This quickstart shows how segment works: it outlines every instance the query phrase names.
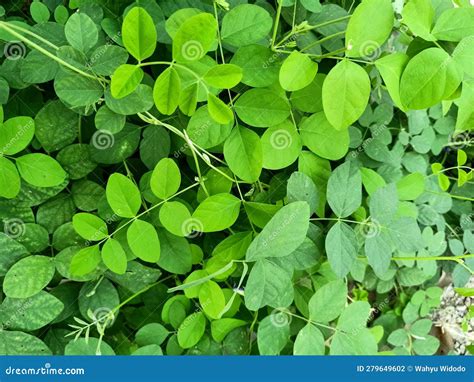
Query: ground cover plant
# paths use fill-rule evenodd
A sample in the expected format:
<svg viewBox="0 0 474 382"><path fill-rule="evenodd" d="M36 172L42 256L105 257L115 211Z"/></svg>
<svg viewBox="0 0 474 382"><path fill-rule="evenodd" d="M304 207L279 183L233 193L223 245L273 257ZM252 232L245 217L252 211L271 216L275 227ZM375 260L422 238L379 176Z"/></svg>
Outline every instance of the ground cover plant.
<svg viewBox="0 0 474 382"><path fill-rule="evenodd" d="M474 261L472 156L474 117L474 7L466 0L377 0L320 2L316 0L136 0L4 1L0 9L1 66L0 71L0 276L2 284L0 354L152 354L358 355L381 354L431 355L453 351L443 341L450 332L435 312L440 303L445 281L451 285L451 298L472 296ZM458 335L472 338L472 307L465 307ZM469 353L473 346L465 342L463 352Z"/></svg>

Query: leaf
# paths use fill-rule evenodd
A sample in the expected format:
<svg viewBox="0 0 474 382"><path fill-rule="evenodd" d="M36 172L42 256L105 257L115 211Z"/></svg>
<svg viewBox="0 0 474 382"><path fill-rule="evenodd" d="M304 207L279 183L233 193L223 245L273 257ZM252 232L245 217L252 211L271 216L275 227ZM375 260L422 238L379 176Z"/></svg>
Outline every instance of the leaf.
<svg viewBox="0 0 474 382"><path fill-rule="evenodd" d="M388 227L391 238L393 242L400 251L407 253L415 251L421 249L423 245L423 241L421 235L420 229L415 219L407 217L402 217L390 223Z"/></svg>
<svg viewBox="0 0 474 382"><path fill-rule="evenodd" d="M220 318L220 314L224 309L226 304L226 300L223 292L218 283L211 280L205 283L200 287L199 292L199 302L204 312L212 319L216 319Z"/></svg>
<svg viewBox="0 0 474 382"><path fill-rule="evenodd" d="M191 234L193 228L191 224L188 228L189 221L191 221L191 214L187 207L183 203L170 201L163 204L160 209L159 216L161 224L170 232L174 235L183 237ZM185 229L191 229L191 231L187 230Z"/></svg>
<svg viewBox="0 0 474 382"><path fill-rule="evenodd" d="M474 35L474 9L471 7L464 7L462 8L456 8L446 9L438 18L433 28L432 33L436 38L440 40L457 42L468 36Z"/></svg>
<svg viewBox="0 0 474 382"><path fill-rule="evenodd" d="M287 272L272 262L266 259L261 259L255 263L250 273L245 289L245 304L247 308L252 311L256 311L261 308L267 305L276 308L281 308L289 306L293 300L294 293L291 279Z"/></svg>
<svg viewBox="0 0 474 382"><path fill-rule="evenodd" d="M359 118L365 110L369 99L370 91L370 80L364 69L358 65L348 60L343 60L331 69L323 83L322 94L323 106L326 117L332 126L338 130L345 129Z"/></svg>
<svg viewBox="0 0 474 382"><path fill-rule="evenodd" d="M166 115L171 115L175 111L178 106L181 87L181 81L178 72L173 67L169 67L163 71L157 79L154 86L153 97L155 104L159 112Z"/></svg>
<svg viewBox="0 0 474 382"><path fill-rule="evenodd" d="M432 106L451 95L457 88L462 80L459 72L451 57L444 50L437 48L429 48L424 50L411 59L407 65L402 75L400 85L400 97L404 106L411 109L424 109Z"/></svg>
<svg viewBox="0 0 474 382"><path fill-rule="evenodd" d="M309 323L299 331L294 344L293 355L325 355L325 349L324 338L320 330L315 326Z"/></svg>
<svg viewBox="0 0 474 382"><path fill-rule="evenodd" d="M139 329L135 335L135 341L139 346L156 345L160 345L163 343L170 333L168 331L164 326L158 323L150 323L143 326Z"/></svg>
<svg viewBox="0 0 474 382"><path fill-rule="evenodd" d="M10 199L12 199L16 197L20 191L21 182L19 174L14 164L9 160L1 156L0 157L0 197Z"/></svg>
<svg viewBox="0 0 474 382"><path fill-rule="evenodd" d="M231 132L232 127L231 123L223 125L215 121L209 114L207 105L198 109L192 116L188 123L187 132L190 139L196 144L205 149L211 148L219 145L224 142Z"/></svg>
<svg viewBox="0 0 474 382"><path fill-rule="evenodd" d="M410 0L404 7L402 13L402 22L409 27L415 36L418 36L428 41L436 40L431 33L432 26L435 15L435 11L430 0Z"/></svg>
<svg viewBox="0 0 474 382"><path fill-rule="evenodd" d="M157 233L154 227L150 223L137 219L130 225L127 231L127 242L134 255L146 262L156 263L160 258L160 241Z"/></svg>
<svg viewBox="0 0 474 382"><path fill-rule="evenodd" d="M59 299L48 293L42 291L26 299L9 298L5 298L0 308L0 321L5 329L14 330L34 331L43 327L51 323L61 312L64 308L64 304Z"/></svg>
<svg viewBox="0 0 474 382"><path fill-rule="evenodd" d="M239 97L234 107L237 114L242 121L252 126L259 127L265 127L274 126L286 120L290 115L290 106L287 100L271 90L263 89L252 89L247 91Z"/></svg>
<svg viewBox="0 0 474 382"><path fill-rule="evenodd" d="M65 26L64 31L66 38L71 46L80 51L86 53L93 47L95 46L98 41L98 30L95 23L93 21L86 13L74 13L68 20Z"/></svg>
<svg viewBox="0 0 474 382"><path fill-rule="evenodd" d="M399 180L396 184L399 198L401 200L413 200L417 199L421 195L422 195L425 189L425 177L420 173L412 173Z"/></svg>
<svg viewBox="0 0 474 382"><path fill-rule="evenodd" d="M316 211L319 200L318 191L314 183L309 176L301 172L294 172L288 180L287 187L287 194L288 202L291 203L298 201L306 201L310 208L310 215Z"/></svg>
<svg viewBox="0 0 474 382"><path fill-rule="evenodd" d="M134 92L137 87L141 82L143 78L144 74L142 69L135 65L123 64L116 69L111 78L111 92L112 96L119 99L124 97Z"/></svg>
<svg viewBox="0 0 474 382"><path fill-rule="evenodd" d="M137 187L130 179L123 175L118 173L113 173L108 180L106 190L106 196L108 204L117 215L121 217L131 218L135 217L139 210L141 205L141 198L140 193Z"/></svg>
<svg viewBox="0 0 474 382"><path fill-rule="evenodd" d="M472 125L473 127L474 119L474 112L471 106L474 101L474 81L470 80L467 80L463 82L461 97L458 102L458 117L456 123L456 131L460 131L469 130ZM444 174L440 174L440 177L444 177Z"/></svg>
<svg viewBox="0 0 474 382"><path fill-rule="evenodd" d="M207 97L208 105L208 111L210 116L217 122L224 125L228 124L233 122L234 115L231 109L221 100L217 97L210 93L208 93L208 99Z"/></svg>
<svg viewBox="0 0 474 382"><path fill-rule="evenodd" d="M463 69L464 73L468 74L469 76L474 77L474 70L472 67L472 62L474 58L474 35L472 35L462 39L456 47L452 55L453 59L457 63L459 67Z"/></svg>
<svg viewBox="0 0 474 382"><path fill-rule="evenodd" d="M192 215L192 218L196 225L196 231L203 232L215 232L224 230L232 226L238 218L240 210L240 200L231 194L222 193L220 194L213 195L201 202Z"/></svg>
<svg viewBox="0 0 474 382"><path fill-rule="evenodd" d="M293 123L287 120L282 123L265 130L264 134L260 137L262 148L262 166L267 169L275 170L285 168L289 166L296 161L301 151L302 145L300 137L296 128Z"/></svg>
<svg viewBox="0 0 474 382"><path fill-rule="evenodd" d="M301 245L305 238L308 230L310 213L309 205L306 202L301 201L291 203L280 209L267 224L262 231L253 241L247 250L246 257L246 261L254 261L270 257L283 257L289 255Z"/></svg>
<svg viewBox="0 0 474 382"><path fill-rule="evenodd" d="M180 274L186 274L191 270L193 258L192 257L191 247L185 238L175 236L163 230L159 230L159 235L161 250L160 258L158 265L165 270L171 273ZM191 223L184 228L194 229L196 226L193 220Z"/></svg>
<svg viewBox="0 0 474 382"><path fill-rule="evenodd" d="M22 178L32 185L38 187L53 187L63 183L67 176L66 173L56 160L44 154L35 153L33 154L27 154L16 159L18 170Z"/></svg>
<svg viewBox="0 0 474 382"><path fill-rule="evenodd" d="M64 102L74 107L90 106L99 101L103 94L104 89L100 83L94 79L70 72L62 74L60 71L55 79L54 88L59 98Z"/></svg>
<svg viewBox="0 0 474 382"><path fill-rule="evenodd" d="M294 50L284 61L280 69L279 78L280 83L283 88L288 91L294 91L302 89L309 85L315 77L318 70L318 64L310 59L308 55Z"/></svg>
<svg viewBox="0 0 474 382"><path fill-rule="evenodd" d="M278 355L285 346L289 339L290 333L290 329L288 320L285 322L278 322L275 316L279 313L273 313L273 314L264 318L259 324L257 334L257 342L260 355Z"/></svg>
<svg viewBox="0 0 474 382"><path fill-rule="evenodd" d="M303 144L309 148L313 152L319 156L331 160L337 160L343 158L348 152L350 139L348 130L336 130L327 120L323 112L322 112L311 115L308 119L307 117L300 126L300 132Z"/></svg>
<svg viewBox="0 0 474 382"><path fill-rule="evenodd" d="M173 38L172 53L173 51L173 59L179 62L190 62L199 60L204 57L214 44L216 40L218 26L214 16L208 13L200 13L189 18L184 22L181 25Z"/></svg>
<svg viewBox="0 0 474 382"><path fill-rule="evenodd" d="M44 256L29 256L20 260L11 267L5 276L3 283L3 290L6 296L12 298L27 298L35 295L40 292L43 288L47 286L54 276L55 268L51 258Z"/></svg>
<svg viewBox="0 0 474 382"><path fill-rule="evenodd" d="M390 240L388 235L382 229L382 233L377 231L381 229L377 227L366 235L364 249L369 263L377 276L383 278L386 273L389 269L392 258L392 249Z"/></svg>
<svg viewBox="0 0 474 382"><path fill-rule="evenodd" d="M308 305L310 319L317 322L326 323L333 321L340 315L346 306L347 298L347 287L344 281L340 280L335 280L328 283L319 288L309 301Z"/></svg>
<svg viewBox="0 0 474 382"><path fill-rule="evenodd" d="M262 168L262 145L259 136L251 130L237 125L225 142L224 147L224 157L231 171L240 178L250 183L255 182L259 178Z"/></svg>
<svg viewBox="0 0 474 382"><path fill-rule="evenodd" d="M155 167L152 174L150 181L151 190L155 195L161 199L166 199L170 197L176 193L179 189L181 182L181 175L179 169L174 160L167 158L162 158Z"/></svg>
<svg viewBox="0 0 474 382"><path fill-rule="evenodd" d="M361 204L362 200L362 181L360 173L356 165L352 162L346 162L334 170L329 179L327 187L327 196L328 202L331 208L340 219L348 216L354 212Z"/></svg>
<svg viewBox="0 0 474 382"><path fill-rule="evenodd" d="M177 338L180 346L185 349L190 348L197 344L204 334L206 326L206 318L202 312L198 312L192 314L185 318L185 319L180 326L177 333Z"/></svg>
<svg viewBox="0 0 474 382"><path fill-rule="evenodd" d="M71 261L69 270L71 274L78 277L87 275L92 272L96 270L100 263L101 259L100 251L98 244L93 246L84 248L75 253Z"/></svg>
<svg viewBox="0 0 474 382"><path fill-rule="evenodd" d="M381 46L387 39L391 33L394 22L394 15L391 0L365 0L356 7L356 8L348 23L345 37L347 53L347 57L358 57L369 58L375 54L376 55Z"/></svg>
<svg viewBox="0 0 474 382"><path fill-rule="evenodd" d="M119 274L124 274L127 269L127 264L128 260L125 252L120 242L114 239L109 238L105 243L102 248L101 255L102 260L107 267L109 269L113 272Z"/></svg>
<svg viewBox="0 0 474 382"><path fill-rule="evenodd" d="M152 18L144 8L138 7L133 7L126 15L123 21L122 28L122 37L124 46L131 55L139 61L149 58L154 52L156 47L157 37L156 29Z"/></svg>
<svg viewBox="0 0 474 382"><path fill-rule="evenodd" d="M73 224L74 228L78 234L87 240L96 241L102 240L108 236L108 231L106 223L100 218L92 214L86 213L79 213L74 215L73 220Z"/></svg>
<svg viewBox="0 0 474 382"><path fill-rule="evenodd" d="M273 23L273 20L267 11L261 7L251 4L240 4L226 13L222 21L221 36L224 42L233 46L239 47L256 43L265 38L270 31Z"/></svg>
<svg viewBox="0 0 474 382"><path fill-rule="evenodd" d="M383 188L386 184L385 180L375 171L368 168L360 168L362 182L365 189L369 196L371 195L380 188Z"/></svg>
<svg viewBox="0 0 474 382"><path fill-rule="evenodd" d="M395 105L402 110L406 110L405 109L400 98L400 80L403 72L406 66L409 61L409 57L405 53L399 52L395 52L395 53L385 56L375 61L375 65L383 79L390 95Z"/></svg>
<svg viewBox="0 0 474 382"><path fill-rule="evenodd" d="M4 330L0 332L0 350L3 355L52 355L51 351L45 343L36 337L32 335L18 331L6 331Z"/></svg>
<svg viewBox="0 0 474 382"><path fill-rule="evenodd" d="M239 66L231 64L222 64L210 68L208 72L204 75L203 80L209 85L216 88L223 89L230 89L237 85L241 81L242 77L242 70Z"/></svg>
<svg viewBox="0 0 474 382"><path fill-rule="evenodd" d="M115 355L115 353L111 347L104 341L93 337L87 338L80 338L74 341L70 341L66 346L64 350L64 355L75 356L92 356L101 355L108 356Z"/></svg>
<svg viewBox="0 0 474 382"><path fill-rule="evenodd" d="M338 222L333 225L326 236L325 245L326 250L329 262L334 272L340 277L345 277L352 267L356 259L358 251L357 250L357 243L355 234L352 228L344 222Z"/></svg>
<svg viewBox="0 0 474 382"><path fill-rule="evenodd" d="M211 322L211 333L214 340L218 342L222 342L227 335L235 329L242 326L246 326L247 322L239 319L229 318L222 318L224 319L215 320Z"/></svg>
<svg viewBox="0 0 474 382"><path fill-rule="evenodd" d="M18 153L25 149L31 141L35 132L35 123L31 117L13 117L6 121L0 125L0 155L13 155Z"/></svg>

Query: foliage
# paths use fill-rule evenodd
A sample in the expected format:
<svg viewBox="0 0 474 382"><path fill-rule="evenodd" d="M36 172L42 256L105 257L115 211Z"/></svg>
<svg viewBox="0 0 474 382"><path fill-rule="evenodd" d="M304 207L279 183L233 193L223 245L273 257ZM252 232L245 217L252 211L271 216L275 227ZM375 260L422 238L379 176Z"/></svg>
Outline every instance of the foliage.
<svg viewBox="0 0 474 382"><path fill-rule="evenodd" d="M0 38L4 54L0 67L0 194L0 275L2 282L0 349L1 354L170 354L350 354L436 354L440 341L432 335L430 313L440 302L439 278L446 272L463 294L473 293L465 286L474 270L472 138L474 90L474 8L468 1L394 0L365 0L353 3L311 0L190 0L186 1L156 0L70 0L67 8L60 0L6 1L0 8Z"/></svg>

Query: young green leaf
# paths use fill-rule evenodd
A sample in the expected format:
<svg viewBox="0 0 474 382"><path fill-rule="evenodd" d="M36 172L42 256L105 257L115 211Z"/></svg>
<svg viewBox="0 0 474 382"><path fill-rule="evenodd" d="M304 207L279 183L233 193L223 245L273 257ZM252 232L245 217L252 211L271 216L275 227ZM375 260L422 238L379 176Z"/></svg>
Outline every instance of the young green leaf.
<svg viewBox="0 0 474 382"><path fill-rule="evenodd" d="M349 161L337 167L331 175L328 182L327 189L327 199L330 206L337 216L341 218L347 217L351 214L361 205L362 199L362 182L361 175L355 163Z"/></svg>
<svg viewBox="0 0 474 382"><path fill-rule="evenodd" d="M210 196L198 205L192 216L193 221L197 224L196 231L205 232L215 232L224 230L232 226L238 218L240 211L240 200L231 194L222 193Z"/></svg>
<svg viewBox="0 0 474 382"><path fill-rule="evenodd" d="M136 185L130 179L123 175L118 173L113 173L108 180L106 190L106 194L107 202L115 213L119 216L129 218L135 217L139 210L141 205L141 198L140 193Z"/></svg>
<svg viewBox="0 0 474 382"><path fill-rule="evenodd" d="M139 61L149 58L155 51L157 39L157 32L152 18L144 8L138 7L133 7L125 16L122 26L122 35L123 43L128 52Z"/></svg>
<svg viewBox="0 0 474 382"><path fill-rule="evenodd" d="M153 93L153 98L158 111L163 114L170 115L177 109L180 100L181 82L178 72L173 67L169 67L163 71L157 79L154 86Z"/></svg>
<svg viewBox="0 0 474 382"><path fill-rule="evenodd" d="M0 155L11 155L16 154L26 148L33 138L35 131L35 123L31 117L13 117L0 125Z"/></svg>
<svg viewBox="0 0 474 382"><path fill-rule="evenodd" d="M139 66L125 64L118 67L115 71L111 78L111 92L113 97L118 98L122 98L134 92L135 90L142 80L144 75L143 71Z"/></svg>
<svg viewBox="0 0 474 382"><path fill-rule="evenodd" d="M216 88L221 89L229 89L234 87L241 81L242 77L242 70L239 66L231 64L222 64L213 67L204 75L203 80L209 85Z"/></svg>
<svg viewBox="0 0 474 382"><path fill-rule="evenodd" d="M310 84L315 77L318 70L318 64L312 61L308 55L294 50L284 61L280 69L279 78L280 83L283 88L288 91L296 91L304 88Z"/></svg>
<svg viewBox="0 0 474 382"><path fill-rule="evenodd" d="M102 260L105 265L113 272L121 275L125 273L127 269L127 256L120 242L111 238L107 240L102 248L101 255Z"/></svg>
<svg viewBox="0 0 474 382"><path fill-rule="evenodd" d="M68 20L64 28L64 32L67 40L71 46L84 53L86 53L98 43L98 37L99 35L97 26L87 14L83 13L74 13Z"/></svg>
<svg viewBox="0 0 474 382"><path fill-rule="evenodd" d="M158 198L163 199L167 199L178 191L181 183L181 176L180 171L174 160L167 158L162 158L155 167L152 174L150 181L151 190Z"/></svg>
<svg viewBox="0 0 474 382"><path fill-rule="evenodd" d="M330 265L336 275L340 277L345 277L350 270L356 259L358 253L357 246L357 240L353 229L345 223L341 222L338 222L333 225L327 234L325 241L325 247Z"/></svg>
<svg viewBox="0 0 474 382"><path fill-rule="evenodd" d="M57 186L64 182L67 176L67 174L56 160L44 154L38 153L28 154L16 159L18 170L22 178L27 182L36 187L52 187Z"/></svg>
<svg viewBox="0 0 474 382"><path fill-rule="evenodd" d="M73 220L73 226L76 232L82 237L87 240L94 241L98 241L103 239L107 237L108 231L106 223L100 218L95 215L87 213L79 213L74 215Z"/></svg>
<svg viewBox="0 0 474 382"><path fill-rule="evenodd" d="M134 255L146 262L156 263L160 258L160 241L155 228L150 223L137 219L129 227L127 231L127 242Z"/></svg>

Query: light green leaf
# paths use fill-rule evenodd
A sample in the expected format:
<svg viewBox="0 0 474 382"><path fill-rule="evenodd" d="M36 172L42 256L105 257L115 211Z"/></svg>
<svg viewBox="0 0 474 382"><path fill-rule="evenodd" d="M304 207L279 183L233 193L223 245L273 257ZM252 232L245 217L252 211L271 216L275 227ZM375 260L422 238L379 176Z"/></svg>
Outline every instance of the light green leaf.
<svg viewBox="0 0 474 382"><path fill-rule="evenodd" d="M474 77L474 69L472 63L474 60L474 35L471 35L462 39L456 47L454 51L452 56L454 60L463 70L467 74L472 77Z"/></svg>
<svg viewBox="0 0 474 382"><path fill-rule="evenodd" d="M241 81L242 77L242 70L239 66L231 64L222 64L210 68L208 72L204 75L203 80L208 84L213 87L220 89L229 89L234 87Z"/></svg>
<svg viewBox="0 0 474 382"><path fill-rule="evenodd" d="M16 168L14 164L9 160L1 156L0 157L0 197L11 199L16 197L20 191L21 183L20 177Z"/></svg>
<svg viewBox="0 0 474 382"><path fill-rule="evenodd" d="M280 69L279 78L280 83L283 88L288 91L294 91L302 89L309 85L315 77L318 70L318 64L312 61L308 55L294 50L284 61Z"/></svg>
<svg viewBox="0 0 474 382"><path fill-rule="evenodd" d="M222 193L220 194L212 195L199 204L192 216L192 220L196 223L196 231L205 232L216 232L224 230L232 226L238 218L240 210L240 201L241 200L230 194Z"/></svg>
<svg viewBox="0 0 474 382"><path fill-rule="evenodd" d="M299 331L297 336L295 340L293 352L294 355L325 355L325 343L324 338L320 330L315 326L309 323Z"/></svg>
<svg viewBox="0 0 474 382"><path fill-rule="evenodd" d="M2 354L7 355L52 355L51 351L43 341L32 335L18 331L10 331L2 330L0 333L0 350Z"/></svg>
<svg viewBox="0 0 474 382"><path fill-rule="evenodd" d="M220 318L220 314L224 309L226 304L226 300L223 292L219 285L219 284L211 280L205 283L200 287L199 292L199 302L204 312L208 316L212 319L216 319Z"/></svg>
<svg viewBox="0 0 474 382"><path fill-rule="evenodd" d="M206 326L206 319L203 312L197 312L187 316L178 329L177 338L180 346L185 349L190 348L197 344L204 334Z"/></svg>
<svg viewBox="0 0 474 382"><path fill-rule="evenodd" d="M351 57L356 57L369 58L378 52L381 46L387 39L391 33L394 21L394 14L391 0L363 0L356 8L349 21L346 32L346 41L345 45L347 50L346 56Z"/></svg>
<svg viewBox="0 0 474 382"><path fill-rule="evenodd" d="M99 265L101 261L101 257L99 247L99 245L95 245L90 247L86 247L78 251L72 258L70 265L70 273L74 276L84 276L96 270Z"/></svg>
<svg viewBox="0 0 474 382"><path fill-rule="evenodd" d="M415 200L424 192L425 188L425 177L420 173L413 173L406 176L399 180L396 184L398 195L400 200Z"/></svg>
<svg viewBox="0 0 474 382"><path fill-rule="evenodd" d="M98 28L91 18L86 13L74 13L68 20L65 26L64 31L66 37L70 45L75 48L84 53L86 53L93 47L94 47L98 40Z"/></svg>
<svg viewBox="0 0 474 382"><path fill-rule="evenodd" d="M339 130L346 128L354 122L363 114L368 102L371 88L368 74L362 67L348 60L343 60L330 70L323 84L322 92L323 106L326 117L333 127Z"/></svg>
<svg viewBox="0 0 474 382"><path fill-rule="evenodd" d="M347 286L343 280L336 280L328 283L319 288L309 301L308 305L310 319L317 322L326 323L330 322L336 319L343 311L347 301Z"/></svg>
<svg viewBox="0 0 474 382"><path fill-rule="evenodd" d="M27 298L33 296L38 293L49 284L53 277L55 272L55 267L51 258L44 256L29 256L15 263L9 270L5 276L3 283L3 291L7 297L14 298Z"/></svg>
<svg viewBox="0 0 474 382"><path fill-rule="evenodd" d="M275 312L260 321L257 333L257 341L259 353L261 355L278 355L285 346L289 339L290 335L289 319L285 317L282 319L287 321L280 322L278 315L283 313Z"/></svg>
<svg viewBox="0 0 474 382"><path fill-rule="evenodd" d="M356 236L352 228L344 222L338 222L333 225L326 236L325 245L326 250L329 262L334 272L340 277L345 277L352 267L356 259L358 253Z"/></svg>
<svg viewBox="0 0 474 382"><path fill-rule="evenodd" d="M267 224L262 231L253 241L247 250L246 257L246 261L254 261L270 257L283 257L289 255L301 245L305 238L308 230L310 213L309 203L300 201L291 203L280 209Z"/></svg>
<svg viewBox="0 0 474 382"><path fill-rule="evenodd" d="M383 79L391 97L396 106L402 110L404 110L400 96L400 80L403 72L406 66L409 61L409 57L405 53L399 52L394 53L383 57L375 61L375 65Z"/></svg>
<svg viewBox="0 0 474 382"><path fill-rule="evenodd" d="M57 186L64 182L67 176L66 173L57 161L47 155L38 153L24 155L16 159L16 163L20 174L22 178L32 185L38 187L52 187Z"/></svg>
<svg viewBox="0 0 474 382"><path fill-rule="evenodd" d="M106 223L100 218L95 215L87 213L79 213L74 215L73 220L73 226L76 232L86 240L94 241L98 241L103 239L107 237L108 231Z"/></svg>
<svg viewBox="0 0 474 382"><path fill-rule="evenodd" d="M251 130L237 125L225 142L224 147L224 157L231 171L240 178L250 183L255 182L259 178L262 168L262 145L259 136Z"/></svg>
<svg viewBox="0 0 474 382"><path fill-rule="evenodd" d="M151 190L158 198L163 199L167 199L178 191L181 183L181 175L179 169L174 160L167 158L162 158L155 167L152 174L150 181Z"/></svg>
<svg viewBox="0 0 474 382"><path fill-rule="evenodd" d="M126 254L120 242L111 238L107 240L102 248L101 254L102 260L107 267L109 269L113 272L119 274L124 274L127 269L127 262L128 262Z"/></svg>
<svg viewBox="0 0 474 382"><path fill-rule="evenodd" d="M407 25L413 34L422 38L428 41L436 40L431 33L432 26L435 14L435 12L431 0L409 0L403 8L402 15L402 20L403 24Z"/></svg>
<svg viewBox="0 0 474 382"><path fill-rule="evenodd" d="M123 64L116 69L111 78L111 90L112 96L119 99L124 97L134 92L137 87L141 82L143 78L144 74L142 69L135 65Z"/></svg>
<svg viewBox="0 0 474 382"><path fill-rule="evenodd" d="M155 51L157 39L157 32L152 18L144 8L138 7L134 7L125 16L122 26L122 35L123 43L128 52L139 61L141 61L151 56Z"/></svg>
<svg viewBox="0 0 474 382"><path fill-rule="evenodd" d="M287 120L282 123L267 129L261 137L262 152L263 158L262 164L264 168L274 170L286 168L296 161L301 151L302 146L301 139L293 122Z"/></svg>
<svg viewBox="0 0 474 382"><path fill-rule="evenodd" d="M135 184L127 177L118 173L114 173L109 178L107 183L106 192L107 202L115 213L119 216L129 218L135 217L139 210L141 205L141 199L140 192Z"/></svg>
<svg viewBox="0 0 474 382"><path fill-rule="evenodd" d="M35 131L35 123L31 117L14 117L9 119L2 124L0 124L0 155L11 155L16 154L26 148L33 138Z"/></svg>
<svg viewBox="0 0 474 382"><path fill-rule="evenodd" d="M232 124L234 117L233 113L229 106L226 105L222 100L211 93L208 93L208 99L207 97L209 115L218 123L224 125L228 124Z"/></svg>
<svg viewBox="0 0 474 382"><path fill-rule="evenodd" d="M238 47L254 44L265 38L270 31L273 23L272 19L268 12L263 8L252 4L240 4L226 13L222 21L221 36L224 42L233 46Z"/></svg>
<svg viewBox="0 0 474 382"><path fill-rule="evenodd" d="M150 223L137 219L129 227L127 231L127 242L134 255L146 262L156 263L160 258L160 241L155 228Z"/></svg>
<svg viewBox="0 0 474 382"><path fill-rule="evenodd" d="M155 104L159 112L166 115L171 115L175 111L178 106L181 88L181 81L178 72L173 67L169 67L162 72L158 77L154 85L153 96Z"/></svg>
<svg viewBox="0 0 474 382"><path fill-rule="evenodd" d="M458 7L445 10L436 21L435 25L433 28L432 33L436 38L440 40L457 42L468 36L474 35L474 8L470 6L458 8Z"/></svg>
<svg viewBox="0 0 474 382"><path fill-rule="evenodd" d="M337 216L341 218L347 217L351 214L361 205L362 199L362 182L361 175L357 166L354 162L349 161L341 165L334 170L329 179L327 187L327 199L330 206Z"/></svg>

